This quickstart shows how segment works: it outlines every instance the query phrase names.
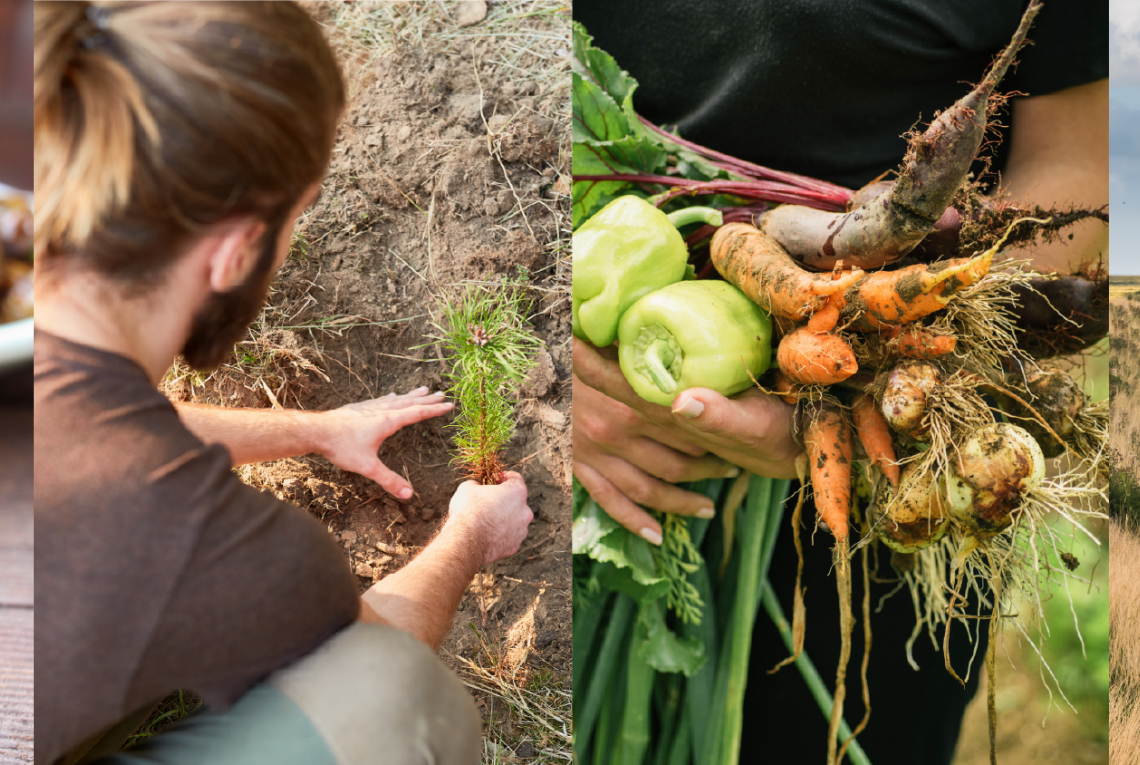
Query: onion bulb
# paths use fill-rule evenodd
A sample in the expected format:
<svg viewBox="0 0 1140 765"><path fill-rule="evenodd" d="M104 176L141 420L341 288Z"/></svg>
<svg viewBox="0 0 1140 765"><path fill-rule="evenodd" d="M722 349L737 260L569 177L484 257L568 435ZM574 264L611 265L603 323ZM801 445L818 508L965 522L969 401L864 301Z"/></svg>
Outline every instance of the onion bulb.
<svg viewBox="0 0 1140 765"><path fill-rule="evenodd" d="M877 509L874 528L877 536L889 547L897 552L906 553L916 552L940 540L946 533L950 520L949 510L934 471L926 467L913 463L903 468L897 490L892 490L887 482L883 482L876 505Z"/></svg>
<svg viewBox="0 0 1140 765"><path fill-rule="evenodd" d="M926 410L927 396L941 383L941 375L936 367L927 363L917 363L893 369L880 399L880 409L886 421L895 432L907 436L916 441L925 441L926 431L922 421Z"/></svg>
<svg viewBox="0 0 1140 765"><path fill-rule="evenodd" d="M972 432L961 447L947 477L946 492L951 514L975 536L988 536L1001 532L1013 523L1016 511L1028 493L1043 482L1045 471L1045 458L1036 440L1023 428L1007 423L995 423L980 427Z"/></svg>

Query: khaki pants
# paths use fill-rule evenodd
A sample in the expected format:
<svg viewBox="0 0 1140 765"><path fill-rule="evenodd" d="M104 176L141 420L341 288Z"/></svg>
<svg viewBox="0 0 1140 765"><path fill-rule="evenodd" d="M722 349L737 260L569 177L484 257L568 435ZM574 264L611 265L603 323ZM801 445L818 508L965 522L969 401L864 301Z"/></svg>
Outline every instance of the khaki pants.
<svg viewBox="0 0 1140 765"><path fill-rule="evenodd" d="M389 627L356 623L329 640L312 654L270 676L225 713L195 715L130 751L96 759L97 765L292 765L361 765L383 763L450 765L477 765L481 751L481 722L473 701L461 683L427 647L406 633Z"/></svg>

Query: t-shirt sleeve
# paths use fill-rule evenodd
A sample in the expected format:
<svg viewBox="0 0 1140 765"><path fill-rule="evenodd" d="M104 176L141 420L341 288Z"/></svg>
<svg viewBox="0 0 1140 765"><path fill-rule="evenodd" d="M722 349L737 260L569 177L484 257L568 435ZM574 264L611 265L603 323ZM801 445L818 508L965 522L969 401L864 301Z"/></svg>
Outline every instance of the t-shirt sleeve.
<svg viewBox="0 0 1140 765"><path fill-rule="evenodd" d="M1085 3L1074 0L1046 0L1029 33L1032 44L1024 47L1019 55L1016 69L1006 77L999 89L1005 91L1016 90L1031 96L1047 95L1064 89L1105 79L1109 76L1108 53L1109 12L1108 4L1103 2Z"/></svg>
<svg viewBox="0 0 1140 765"><path fill-rule="evenodd" d="M169 692L171 682L199 693L211 709L224 710L267 674L309 653L356 618L360 609L357 587L340 547L317 521L302 510L241 483L230 469L224 448L212 447L165 475L155 476L151 487L163 496L189 496L188 511L202 513L197 539L183 565L132 684L131 696L148 699Z"/></svg>

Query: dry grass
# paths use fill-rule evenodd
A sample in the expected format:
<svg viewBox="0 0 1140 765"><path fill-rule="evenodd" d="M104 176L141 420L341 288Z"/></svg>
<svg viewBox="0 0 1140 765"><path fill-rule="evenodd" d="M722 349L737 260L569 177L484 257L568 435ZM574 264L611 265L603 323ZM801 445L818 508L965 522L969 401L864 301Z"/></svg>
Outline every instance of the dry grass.
<svg viewBox="0 0 1140 765"><path fill-rule="evenodd" d="M1110 277L1109 292L1111 298L1121 297L1135 292L1140 291L1140 276L1123 275L1113 274Z"/></svg>
<svg viewBox="0 0 1140 765"><path fill-rule="evenodd" d="M312 9L327 9L329 21L323 26L345 63L351 98L367 78L363 73L378 57L400 53L403 49L430 47L439 54L449 58L460 56L469 45L474 45L478 57L481 44L486 52L479 60L480 75L536 82L538 86L535 111L542 116L569 123L570 105L570 23L569 4L528 0L503 0L490 4L486 19L473 27L461 28L454 22L454 5L426 2L385 2L375 0L351 3L321 1L304 4Z"/></svg>
<svg viewBox="0 0 1140 765"><path fill-rule="evenodd" d="M504 662L491 661L487 667L463 657L452 657L461 680L491 707L484 710L487 726L484 738L483 764L492 765L502 762L523 761L537 763L567 762L572 760L572 692L557 675L548 671L523 672L520 666L510 667ZM501 706L500 714L496 714L495 705Z"/></svg>
<svg viewBox="0 0 1140 765"><path fill-rule="evenodd" d="M1110 765L1132 765L1140 762L1140 538L1117 523L1113 523L1110 530L1110 544L1113 549L1114 563L1110 580L1110 696L1109 701Z"/></svg>

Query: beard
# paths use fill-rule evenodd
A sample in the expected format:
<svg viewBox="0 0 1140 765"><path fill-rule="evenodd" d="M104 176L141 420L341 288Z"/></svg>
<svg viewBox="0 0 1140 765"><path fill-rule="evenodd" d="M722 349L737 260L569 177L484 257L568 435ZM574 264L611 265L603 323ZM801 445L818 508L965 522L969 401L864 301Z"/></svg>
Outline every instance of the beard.
<svg viewBox="0 0 1140 765"><path fill-rule="evenodd" d="M261 250L252 272L242 284L224 292L212 291L192 321L190 334L181 352L189 366L198 371L211 371L223 363L233 351L235 346L243 337L262 309L274 276L278 237L285 218L278 214L268 223L261 242Z"/></svg>

